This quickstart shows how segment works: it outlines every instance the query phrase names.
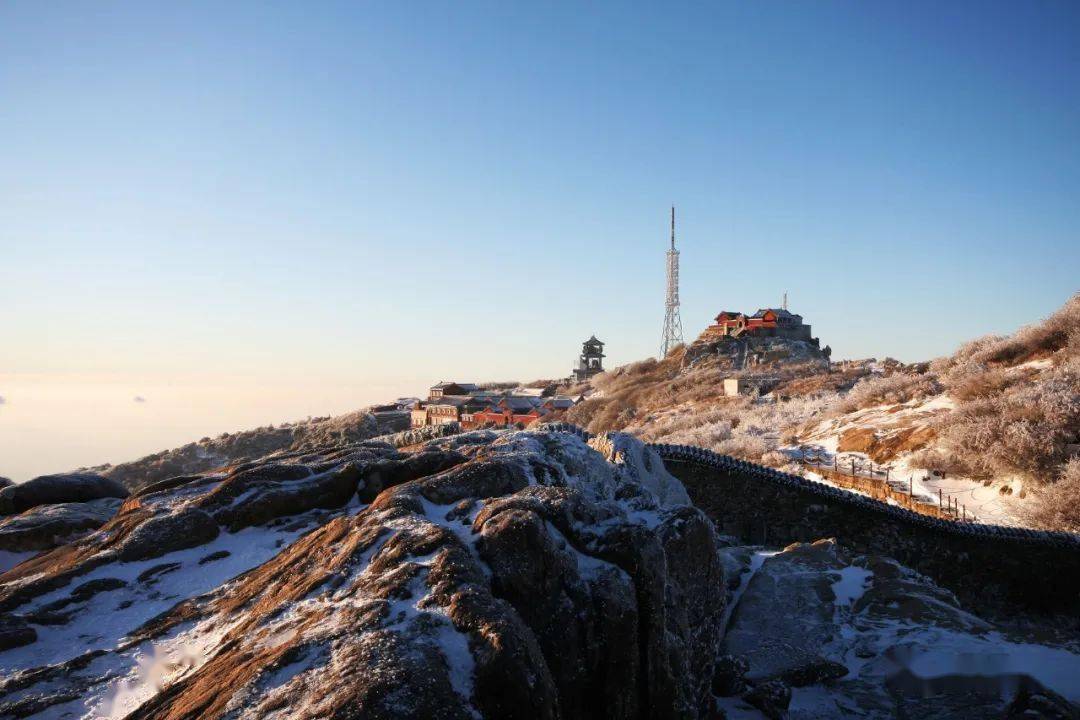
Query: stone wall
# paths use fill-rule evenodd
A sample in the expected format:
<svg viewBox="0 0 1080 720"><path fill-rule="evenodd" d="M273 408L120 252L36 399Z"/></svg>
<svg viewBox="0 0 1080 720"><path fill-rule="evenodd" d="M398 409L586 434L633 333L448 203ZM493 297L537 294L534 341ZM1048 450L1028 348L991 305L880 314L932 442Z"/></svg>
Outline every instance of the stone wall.
<svg viewBox="0 0 1080 720"><path fill-rule="evenodd" d="M794 542L830 537L859 552L885 554L924 574L956 593L964 601L991 611L1017 605L1034 610L1053 613L1080 613L1080 536L952 521L932 517L816 482L693 447L654 445L670 472L682 480L693 501L713 519L719 531L749 542L781 547Z"/></svg>
<svg viewBox="0 0 1080 720"><path fill-rule="evenodd" d="M1073 623L1080 612L1080 535L957 521L930 516L801 477L690 446L652 444L670 472L683 482L693 502L713 519L718 531L746 542L777 547L831 537L855 551L889 556L929 577L984 613L1006 612L1018 607L1053 614L1065 614ZM567 423L540 424L539 430L572 432L588 439L588 432Z"/></svg>

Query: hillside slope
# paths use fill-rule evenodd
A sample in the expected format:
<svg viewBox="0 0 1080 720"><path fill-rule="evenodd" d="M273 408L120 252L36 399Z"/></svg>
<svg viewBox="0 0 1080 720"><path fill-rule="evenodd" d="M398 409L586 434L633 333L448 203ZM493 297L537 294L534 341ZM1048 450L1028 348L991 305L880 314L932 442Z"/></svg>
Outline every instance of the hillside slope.
<svg viewBox="0 0 1080 720"><path fill-rule="evenodd" d="M356 442L384 434L406 429L408 425L408 413L374 413L361 410L337 416L318 418L226 434L214 438L207 437L180 447L155 453L136 460L113 465L100 466L89 469L135 490L160 480L183 475L203 472L234 463L257 459L274 452L317 447L332 447Z"/></svg>
<svg viewBox="0 0 1080 720"><path fill-rule="evenodd" d="M912 492L936 503L938 497L963 505L983 521L1080 531L1080 384L1080 294L1047 319L1006 337L986 337L967 343L949 357L909 366L892 360L836 363L826 372L815 362L782 361L737 372L727 358L702 356L687 364L682 348L660 361L648 360L618 368L594 378L589 399L568 412L568 419L596 432L624 429L647 440L695 445L798 472L814 473L805 460L871 471L912 485ZM721 384L725 377L740 377L765 394L726 397Z"/></svg>

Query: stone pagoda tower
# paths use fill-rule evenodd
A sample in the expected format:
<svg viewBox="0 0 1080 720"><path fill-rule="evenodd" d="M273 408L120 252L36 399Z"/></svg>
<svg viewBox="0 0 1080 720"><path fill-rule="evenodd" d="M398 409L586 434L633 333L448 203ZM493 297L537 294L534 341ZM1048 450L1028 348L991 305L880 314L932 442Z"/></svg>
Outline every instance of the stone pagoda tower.
<svg viewBox="0 0 1080 720"><path fill-rule="evenodd" d="M593 335L584 342L578 365L573 371L573 379L578 382L583 382L604 371L602 361L605 356L603 351L604 343Z"/></svg>

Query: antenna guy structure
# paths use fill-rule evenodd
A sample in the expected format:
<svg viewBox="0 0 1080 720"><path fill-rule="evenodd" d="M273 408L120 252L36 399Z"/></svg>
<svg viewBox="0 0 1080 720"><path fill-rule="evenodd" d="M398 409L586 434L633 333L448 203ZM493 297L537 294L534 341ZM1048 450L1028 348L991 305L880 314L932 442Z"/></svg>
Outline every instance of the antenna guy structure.
<svg viewBox="0 0 1080 720"><path fill-rule="evenodd" d="M667 285L665 307L665 315L660 358L666 357L669 351L676 346L683 343L683 334L679 306L679 252L675 246L675 209L672 205L671 214L671 245L666 254Z"/></svg>

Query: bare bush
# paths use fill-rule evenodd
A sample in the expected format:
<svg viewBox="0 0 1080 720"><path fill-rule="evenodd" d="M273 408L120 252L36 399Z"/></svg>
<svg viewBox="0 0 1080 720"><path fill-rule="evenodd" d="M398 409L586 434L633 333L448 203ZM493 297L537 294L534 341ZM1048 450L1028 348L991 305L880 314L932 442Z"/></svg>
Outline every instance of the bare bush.
<svg viewBox="0 0 1080 720"><path fill-rule="evenodd" d="M763 455L770 450L769 445L765 438L760 436L739 435L720 442L716 446L716 450L722 454L749 459L755 461L760 461Z"/></svg>
<svg viewBox="0 0 1080 720"><path fill-rule="evenodd" d="M1034 479L1048 480L1068 457L1067 445L1076 441L1080 422L1080 380L1068 365L1046 374L1037 381L1012 387L1009 392L973 399L962 403L952 412L939 419L936 425L944 447L958 457L959 461L977 475L1020 473Z"/></svg>
<svg viewBox="0 0 1080 720"><path fill-rule="evenodd" d="M946 473L972 476L977 474L958 457L939 448L923 448L912 453L908 459L908 463L911 467Z"/></svg>
<svg viewBox="0 0 1080 720"><path fill-rule="evenodd" d="M1080 533L1080 458L1073 458L1063 465L1056 482L1046 487L1036 496L1029 499L1021 511L1024 520L1032 526L1052 530Z"/></svg>
<svg viewBox="0 0 1080 720"><path fill-rule="evenodd" d="M964 374L946 381L950 396L959 401L964 401L990 397L1001 392L1011 385L1016 381L1016 376L1010 374L1002 368L984 368L980 370Z"/></svg>
<svg viewBox="0 0 1080 720"><path fill-rule="evenodd" d="M972 354L972 359L986 363L1013 364L1049 355L1069 345L1075 353L1080 343L1080 292L1072 296L1062 307L1043 321L1023 328L1009 337L989 345Z"/></svg>
<svg viewBox="0 0 1080 720"><path fill-rule="evenodd" d="M691 412L674 415L644 425L637 431L647 440L700 446L722 453L754 461L762 461L764 456L782 446L795 444L797 437L796 428L817 416L823 415L825 410L837 397L835 393L829 396L797 398L782 402L744 397L730 398L704 412Z"/></svg>
<svg viewBox="0 0 1080 720"><path fill-rule="evenodd" d="M919 375L898 373L893 375L871 377L858 382L839 404L837 410L841 413L849 413L859 409L884 404L898 404L938 394L943 390L935 375L930 373Z"/></svg>

